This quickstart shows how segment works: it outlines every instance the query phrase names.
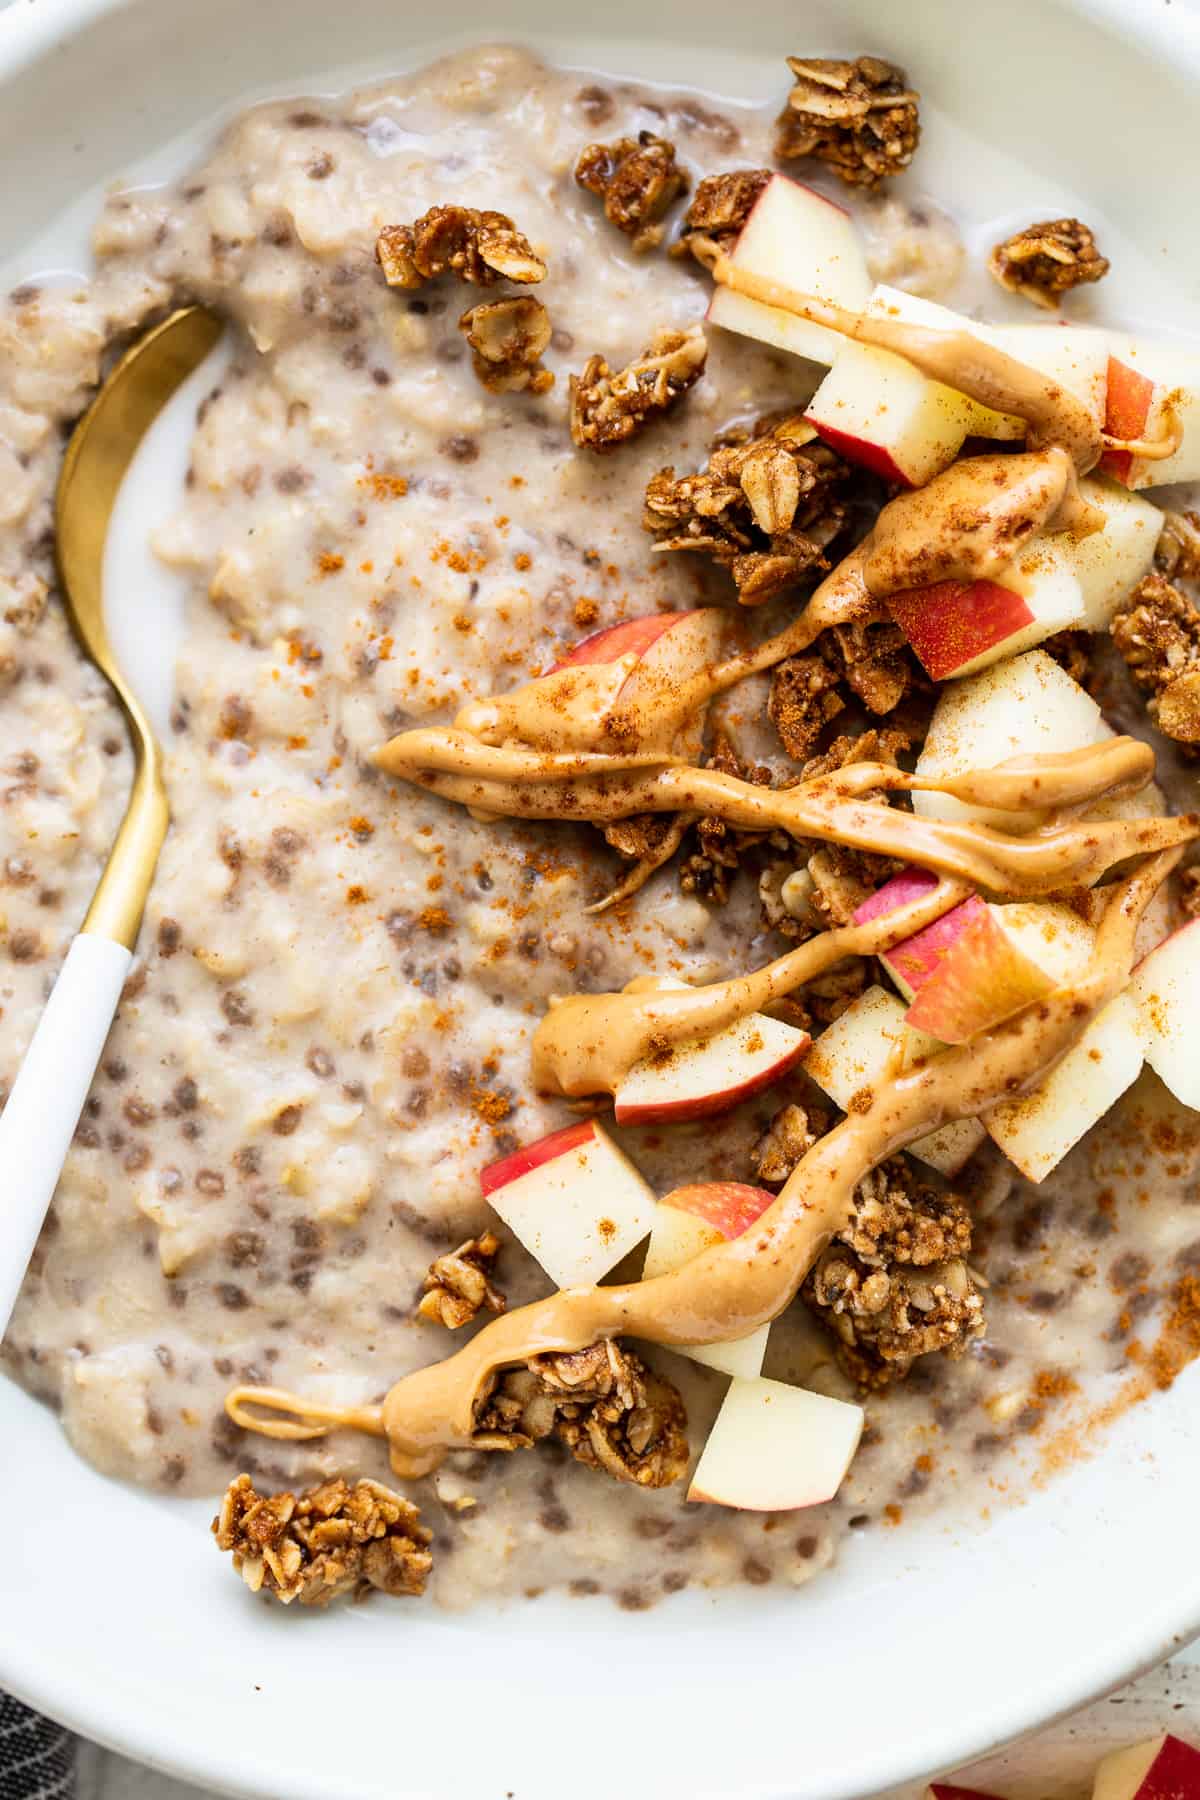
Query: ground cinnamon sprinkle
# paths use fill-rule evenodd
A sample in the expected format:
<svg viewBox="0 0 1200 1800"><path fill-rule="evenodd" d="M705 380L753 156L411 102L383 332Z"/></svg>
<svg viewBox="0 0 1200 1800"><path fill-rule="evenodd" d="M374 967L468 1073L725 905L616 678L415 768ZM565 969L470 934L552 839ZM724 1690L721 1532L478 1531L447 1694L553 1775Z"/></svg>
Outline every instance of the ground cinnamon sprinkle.
<svg viewBox="0 0 1200 1800"><path fill-rule="evenodd" d="M576 626L585 627L591 625L595 622L599 614L599 606L595 600L585 597L580 597L575 603L573 615Z"/></svg>
<svg viewBox="0 0 1200 1800"><path fill-rule="evenodd" d="M361 886L356 884L349 887L346 896L347 903L351 905L358 905L366 903L369 898L367 890Z"/></svg>
<svg viewBox="0 0 1200 1800"><path fill-rule="evenodd" d="M324 577L340 571L344 566L345 558L339 554L323 551L316 556L316 565L319 577Z"/></svg>
<svg viewBox="0 0 1200 1800"><path fill-rule="evenodd" d="M450 913L443 907L437 905L425 907L417 917L416 923L418 928L434 935L440 935L449 930L451 923Z"/></svg>
<svg viewBox="0 0 1200 1800"><path fill-rule="evenodd" d="M497 1091L484 1089L478 1092L472 1102L472 1108L476 1115L488 1124L499 1124L512 1113L512 1104L509 1098Z"/></svg>
<svg viewBox="0 0 1200 1800"><path fill-rule="evenodd" d="M1200 1354L1200 1277L1188 1275L1181 1279L1174 1293L1174 1302L1167 1316L1158 1340L1148 1355L1148 1365L1156 1387L1161 1390L1169 1389L1183 1369Z"/></svg>
<svg viewBox="0 0 1200 1800"><path fill-rule="evenodd" d="M398 475L387 475L373 471L361 479L359 485L367 487L374 499L381 500L404 497L408 491L408 479Z"/></svg>

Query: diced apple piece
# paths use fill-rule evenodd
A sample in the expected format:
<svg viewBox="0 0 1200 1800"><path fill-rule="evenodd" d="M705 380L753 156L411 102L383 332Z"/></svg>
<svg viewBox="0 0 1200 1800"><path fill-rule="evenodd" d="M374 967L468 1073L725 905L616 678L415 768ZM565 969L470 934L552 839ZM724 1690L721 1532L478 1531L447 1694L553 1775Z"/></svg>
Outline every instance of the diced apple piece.
<svg viewBox="0 0 1200 1800"><path fill-rule="evenodd" d="M1085 609L1082 585L1049 540L1040 540L1027 546L997 580L946 580L890 595L886 604L928 673L937 681L969 676L1000 660L1018 655L1058 632L1084 623Z"/></svg>
<svg viewBox="0 0 1200 1800"><path fill-rule="evenodd" d="M732 1382L705 1445L688 1491L687 1500L709 1502L746 1510L785 1511L819 1504L834 1497L857 1449L864 1423L863 1408L762 1377Z"/></svg>
<svg viewBox="0 0 1200 1800"><path fill-rule="evenodd" d="M911 1066L920 1057L936 1054L944 1047L906 1024L903 1003L878 984L866 990L817 1038L804 1064L806 1073L843 1111L848 1111L854 1096ZM951 1122L907 1146L910 1153L949 1177L962 1168L986 1135L983 1126L974 1118Z"/></svg>
<svg viewBox="0 0 1200 1800"><path fill-rule="evenodd" d="M674 627L685 615L678 613L666 613L630 619L596 632L585 638L555 665L555 670L575 666L590 666L607 664L631 653L640 657L665 631Z"/></svg>
<svg viewBox="0 0 1200 1800"><path fill-rule="evenodd" d="M1010 940L1058 985L1064 985L1077 979L1085 972L1094 950L1095 936L1092 926L1069 907L1057 902L1034 901L994 904L989 909Z"/></svg>
<svg viewBox="0 0 1200 1800"><path fill-rule="evenodd" d="M1077 1042L1030 1093L1001 1102L983 1116L989 1135L1029 1180L1039 1184L1093 1125L1097 1124L1139 1075L1143 1059L1137 1008L1128 990L1117 995L1090 1023Z"/></svg>
<svg viewBox="0 0 1200 1800"><path fill-rule="evenodd" d="M481 1190L495 1212L561 1288L599 1280L650 1232L655 1216L656 1197L635 1166L594 1119L586 1119L521 1148L481 1171Z"/></svg>
<svg viewBox="0 0 1200 1800"><path fill-rule="evenodd" d="M890 480L912 487L923 486L953 462L971 427L972 411L964 395L929 379L898 354L848 340L810 402L805 416L829 445L850 460Z"/></svg>
<svg viewBox="0 0 1200 1800"><path fill-rule="evenodd" d="M1141 1035L1147 1061L1179 1101L1191 1108L1200 1111L1200 918L1185 925L1150 952L1135 970L1130 988L1137 1005Z"/></svg>
<svg viewBox="0 0 1200 1800"><path fill-rule="evenodd" d="M939 698L917 766L919 775L940 778L972 770L991 768L1019 755L1068 751L1097 743L1111 735L1095 701L1042 650L1033 650L948 686ZM914 811L923 817L974 821L1014 831L1028 831L1037 823L1036 816L970 804L941 793L917 791L912 795Z"/></svg>
<svg viewBox="0 0 1200 1800"><path fill-rule="evenodd" d="M1160 509L1109 481L1086 479L1080 485L1081 497L1104 514L1104 530L1080 536L1072 532L1057 533L1045 541L1080 583L1084 605L1083 628L1093 632L1106 631L1117 607L1153 566L1154 554L1164 519Z"/></svg>
<svg viewBox="0 0 1200 1800"><path fill-rule="evenodd" d="M777 174L763 189L729 257L735 267L776 281L795 290L856 310L865 303L871 286L862 242L850 214L814 190ZM831 364L846 342L839 333L721 286L715 292L707 314L708 321L826 366Z"/></svg>
<svg viewBox="0 0 1200 1800"><path fill-rule="evenodd" d="M971 914L935 969L921 987L906 1016L908 1024L948 1044L960 1044L1006 1020L1053 990L1054 980L1007 935L991 910L974 896L960 909Z"/></svg>
<svg viewBox="0 0 1200 1800"><path fill-rule="evenodd" d="M812 1041L807 1033L761 1014L754 1014L710 1036L681 1042L662 1057L649 1057L634 1065L620 1082L615 1094L615 1113L618 1124L643 1124L698 1118L722 1113L777 1081L802 1059Z"/></svg>
<svg viewBox="0 0 1200 1800"><path fill-rule="evenodd" d="M945 331L980 332L978 322L930 299L881 283L874 288L865 309L868 313ZM969 437L1020 441L1026 434L1026 423L1012 415L999 413L966 396L961 396L966 404Z"/></svg>
<svg viewBox="0 0 1200 1800"><path fill-rule="evenodd" d="M1174 419L1184 430L1181 445L1169 458L1141 458L1128 451L1107 451L1101 460L1100 469L1127 488L1135 489L1200 479L1200 353L1173 344L1110 336L1105 429L1112 438L1153 440L1163 435Z"/></svg>
<svg viewBox="0 0 1200 1800"><path fill-rule="evenodd" d="M664 1197L657 1208L643 1271L643 1280L670 1273L714 1245L740 1235L756 1221L776 1197L768 1191L729 1181L688 1185ZM682 1355L735 1377L750 1378L760 1375L770 1329L766 1324L746 1336L726 1343L695 1346L674 1346Z"/></svg>
<svg viewBox="0 0 1200 1800"><path fill-rule="evenodd" d="M1200 1752L1171 1734L1164 1734L1149 1741L1111 1753L1100 1762L1094 1777L1093 1800L1200 1800Z"/></svg>
<svg viewBox="0 0 1200 1800"><path fill-rule="evenodd" d="M1056 381L1084 402L1098 424L1104 420L1108 375L1109 348L1108 333L1084 326L1067 326L1048 323L974 327L978 334L994 346Z"/></svg>

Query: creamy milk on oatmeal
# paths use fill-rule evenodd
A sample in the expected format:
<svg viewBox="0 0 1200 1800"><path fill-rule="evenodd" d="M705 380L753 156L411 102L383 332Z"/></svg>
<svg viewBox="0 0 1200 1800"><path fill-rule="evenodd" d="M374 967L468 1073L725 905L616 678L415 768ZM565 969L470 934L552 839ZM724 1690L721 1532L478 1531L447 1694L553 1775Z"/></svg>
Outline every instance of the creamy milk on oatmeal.
<svg viewBox="0 0 1200 1800"><path fill-rule="evenodd" d="M240 1432L223 1410L232 1385L277 1385L338 1406L376 1401L397 1378L459 1347L417 1308L429 1263L496 1222L479 1196L480 1167L571 1119L530 1090L530 1039L554 994L615 989L652 971L699 983L763 963L786 945L764 922L755 877L734 878L725 901L666 868L626 907L588 914L628 868L588 827L487 822L385 775L372 753L398 731L450 722L465 703L530 679L585 634L629 617L732 597L727 580L696 557L651 556L641 517L645 485L661 467L701 468L716 434L807 399L806 364L714 329L705 376L667 418L608 458L576 450L567 425L567 381L597 352L621 369L661 330L693 326L709 300L702 270L661 250L639 256L571 175L582 146L652 131L672 140L692 177L771 162L768 115L559 72L514 49L483 49L342 100L269 104L230 125L207 162L166 188L114 194L95 228L96 274L88 288L17 288L0 314L0 667L3 1078L10 1081L118 822L129 764L120 715L73 647L49 583L50 495L64 428L86 404L108 346L183 298L207 301L232 319L233 355L198 413L185 491L154 549L192 590L167 749L173 824L121 1010L4 1348L7 1368L60 1411L73 1445L105 1472L179 1494L216 1494L237 1470L275 1488L354 1471L388 1479L384 1449L350 1435L290 1446ZM887 1528L926 1506L977 1511L1014 1477L1021 1452L1074 1392L1104 1385L1174 1277L1200 1263L1197 1125L1149 1074L1039 1188L984 1150L953 1183L976 1213L972 1263L987 1280L987 1334L960 1359L922 1357L904 1382L869 1398L867 1437L836 1501L796 1513L738 1513L608 1481L550 1445L508 1456L456 1454L409 1491L433 1532L433 1595L444 1604L563 1585L639 1608L688 1584L800 1582L829 1563L846 1531ZM507 213L550 269L536 291L549 313L548 390L491 393L476 378L457 315L486 296L449 279L410 293L385 286L374 253L380 229L449 202ZM812 1100L800 1076L721 1119L617 1133L658 1193L687 1180L753 1181L751 1150L787 1099ZM858 199L880 275L944 297L958 281L962 253L951 225L930 206ZM826 1337L799 1303L773 1326L765 1372L853 1399ZM646 1355L683 1393L694 1457L719 1406L726 1378L665 1350ZM740 690L722 723L740 756L779 762L763 681ZM539 1265L506 1240L495 1276L512 1308L550 1291ZM1137 709L1117 684L1108 710Z"/></svg>

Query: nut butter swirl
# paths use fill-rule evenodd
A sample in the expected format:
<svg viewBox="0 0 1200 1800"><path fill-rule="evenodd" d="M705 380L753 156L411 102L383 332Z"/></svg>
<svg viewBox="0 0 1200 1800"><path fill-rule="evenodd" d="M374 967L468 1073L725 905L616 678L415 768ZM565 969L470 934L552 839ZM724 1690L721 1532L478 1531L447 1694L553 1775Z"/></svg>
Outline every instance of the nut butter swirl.
<svg viewBox="0 0 1200 1800"><path fill-rule="evenodd" d="M394 1385L379 1408L310 1408L303 1400L275 1389L237 1388L227 1397L227 1410L236 1423L281 1438L310 1438L342 1425L388 1437L393 1469L408 1479L432 1473L449 1450L473 1445L477 1402L495 1372L545 1353L575 1352L603 1337L629 1336L664 1345L716 1343L740 1337L776 1318L790 1304L814 1260L849 1216L856 1186L873 1167L920 1136L954 1119L977 1116L1002 1099L1027 1090L1058 1061L1129 977L1137 923L1179 854L1166 851L1116 882L1099 929L1088 973L995 1029L878 1084L867 1103L810 1148L772 1204L749 1232L711 1248L670 1274L630 1285L573 1287L493 1321L456 1355L407 1375Z"/></svg>

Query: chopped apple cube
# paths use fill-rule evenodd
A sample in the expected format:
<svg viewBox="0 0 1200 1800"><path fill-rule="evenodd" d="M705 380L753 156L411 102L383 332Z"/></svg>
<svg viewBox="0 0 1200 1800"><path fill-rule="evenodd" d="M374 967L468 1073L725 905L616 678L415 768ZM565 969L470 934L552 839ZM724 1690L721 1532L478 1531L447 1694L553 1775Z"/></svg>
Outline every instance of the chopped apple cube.
<svg viewBox="0 0 1200 1800"><path fill-rule="evenodd" d="M989 1135L1029 1180L1040 1184L1084 1134L1109 1111L1140 1073L1143 1060L1137 1009L1129 991L1119 993L1091 1022L1076 1043L1030 1093L1000 1102L983 1116Z"/></svg>
<svg viewBox="0 0 1200 1800"><path fill-rule="evenodd" d="M966 331L978 334L981 329L978 322L944 305L880 282L873 290L865 310L871 314L944 331ZM1026 434L1026 423L1015 416L999 413L964 395L968 436L983 439L1020 441Z"/></svg>
<svg viewBox="0 0 1200 1800"><path fill-rule="evenodd" d="M1175 422L1184 431L1180 447L1168 458L1141 458L1129 451L1110 450L1102 457L1100 469L1124 486L1132 489L1200 479L1200 353L1177 345L1112 335L1109 342L1111 358L1108 369L1106 430L1109 436L1130 440L1156 440Z"/></svg>
<svg viewBox="0 0 1200 1800"><path fill-rule="evenodd" d="M724 1112L778 1080L802 1059L812 1041L807 1033L761 1014L755 1014L711 1035L679 1044L662 1057L649 1057L634 1065L621 1081L614 1096L618 1124L641 1124L698 1118Z"/></svg>
<svg viewBox="0 0 1200 1800"><path fill-rule="evenodd" d="M854 1096L912 1065L920 1057L937 1054L944 1046L906 1024L904 1003L877 984L866 990L817 1038L804 1064L806 1073L843 1111L848 1111ZM908 1145L909 1153L950 1177L961 1169L986 1136L984 1127L974 1118L952 1122Z"/></svg>
<svg viewBox="0 0 1200 1800"><path fill-rule="evenodd" d="M1034 650L947 686L939 698L917 766L918 774L938 779L972 770L992 768L1018 755L1068 751L1097 743L1111 735L1095 701L1044 651ZM923 817L975 821L1013 831L1028 831L1037 823L1036 816L971 804L941 793L917 791L913 795L913 810Z"/></svg>
<svg viewBox="0 0 1200 1800"><path fill-rule="evenodd" d="M850 460L890 480L912 487L923 486L952 463L970 430L972 415L969 402L954 390L929 379L901 357L889 351L847 340L831 369L809 403L805 416L829 445Z"/></svg>
<svg viewBox="0 0 1200 1800"><path fill-rule="evenodd" d="M733 265L796 290L856 310L863 305L871 289L864 249L851 215L833 201L784 175L774 175L755 204L729 258ZM757 339L820 364L830 365L846 341L839 333L724 287L717 288L707 313L708 322Z"/></svg>
<svg viewBox="0 0 1200 1800"><path fill-rule="evenodd" d="M1060 631L1083 624L1086 610L1081 582L1049 540L1039 540L1027 546L997 580L946 580L888 595L887 606L928 673L936 680L967 677L1002 659L1020 654Z"/></svg>
<svg viewBox="0 0 1200 1800"><path fill-rule="evenodd" d="M1084 606L1083 628L1093 632L1106 631L1119 604L1151 569L1164 517L1159 508L1109 481L1086 479L1080 484L1081 497L1104 514L1104 530L1080 536L1073 532L1057 533L1043 541L1080 582Z"/></svg>
<svg viewBox="0 0 1200 1800"><path fill-rule="evenodd" d="M786 1511L819 1504L834 1497L857 1449L864 1423L863 1408L761 1377L732 1382L705 1445L688 1491L687 1500L710 1502L747 1510Z"/></svg>
<svg viewBox="0 0 1200 1800"><path fill-rule="evenodd" d="M1094 1777L1093 1800L1200 1800L1200 1752L1169 1733L1111 1754L1101 1761Z"/></svg>
<svg viewBox="0 0 1200 1800"><path fill-rule="evenodd" d="M1200 1110L1200 919L1191 921L1152 950L1135 970L1130 989L1137 1005L1140 1032L1147 1061L1179 1101L1195 1110Z"/></svg>
<svg viewBox="0 0 1200 1800"><path fill-rule="evenodd" d="M1052 991L1055 984L1049 975L1010 938L991 909L979 901L935 970L922 985L906 1016L908 1024L948 1044L961 1044L1009 1018Z"/></svg>
<svg viewBox="0 0 1200 1800"><path fill-rule="evenodd" d="M481 1190L495 1212L560 1287L598 1281L649 1233L655 1220L655 1195L633 1163L594 1119L586 1119L521 1148L481 1171Z"/></svg>
<svg viewBox="0 0 1200 1800"><path fill-rule="evenodd" d="M1068 906L1056 902L1035 901L994 904L989 910L1011 941L1059 986L1077 980L1086 970L1094 950L1095 936L1093 928Z"/></svg>
<svg viewBox="0 0 1200 1800"><path fill-rule="evenodd" d="M1046 323L972 327L985 341L1056 381L1083 401L1098 424L1104 420L1108 377L1109 353L1108 334L1095 328Z"/></svg>
<svg viewBox="0 0 1200 1800"><path fill-rule="evenodd" d="M769 1191L729 1181L688 1185L664 1197L657 1209L643 1272L643 1280L670 1273L714 1245L740 1235L751 1226L776 1198ZM746 1336L726 1343L694 1346L672 1346L681 1354L734 1377L753 1378L761 1374L770 1328L766 1324Z"/></svg>

